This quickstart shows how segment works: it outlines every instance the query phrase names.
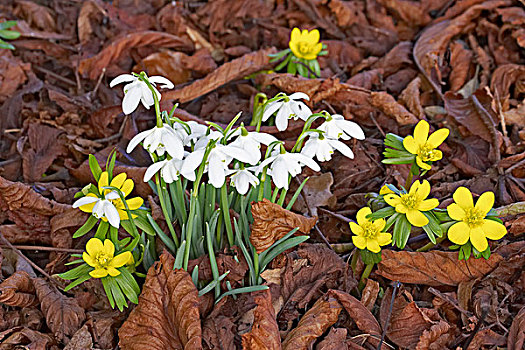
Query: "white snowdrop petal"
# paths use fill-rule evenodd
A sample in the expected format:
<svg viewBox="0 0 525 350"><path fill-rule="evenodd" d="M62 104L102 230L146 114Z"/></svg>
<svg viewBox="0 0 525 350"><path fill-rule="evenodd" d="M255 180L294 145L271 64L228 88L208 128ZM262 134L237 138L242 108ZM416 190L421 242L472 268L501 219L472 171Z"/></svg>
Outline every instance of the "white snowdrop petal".
<svg viewBox="0 0 525 350"><path fill-rule="evenodd" d="M160 84L162 84L158 86L161 88L165 88L172 89L174 88L174 84L171 81L164 77L160 76L151 76L150 78L149 76L149 81L155 83Z"/></svg>
<svg viewBox="0 0 525 350"><path fill-rule="evenodd" d="M73 208L77 208L84 205L89 204L96 202L100 200L100 198L88 196L85 196L75 201L72 206Z"/></svg>
<svg viewBox="0 0 525 350"><path fill-rule="evenodd" d="M165 165L166 161L164 161L166 160L154 163L148 167L144 175L143 181L146 182L147 182Z"/></svg>
<svg viewBox="0 0 525 350"><path fill-rule="evenodd" d="M109 86L112 88L117 85L124 82L133 82L138 79L134 76L130 74L123 74L115 78L110 82Z"/></svg>
<svg viewBox="0 0 525 350"><path fill-rule="evenodd" d="M135 111L141 99L141 93L140 89L135 88L131 88L125 94L122 103L122 107L124 114L128 115Z"/></svg>
<svg viewBox="0 0 525 350"><path fill-rule="evenodd" d="M354 154L350 147L345 144L342 142L335 140L330 140L329 142L331 146L337 150L345 156L352 159L354 158Z"/></svg>
<svg viewBox="0 0 525 350"><path fill-rule="evenodd" d="M119 228L120 221L120 217L118 212L116 208L112 203L108 202L104 204L104 213L108 221L113 227L118 228Z"/></svg>
<svg viewBox="0 0 525 350"><path fill-rule="evenodd" d="M278 100L270 103L267 105L263 113L262 120L263 121L265 121L269 119L276 111L280 109L284 102L282 100Z"/></svg>
<svg viewBox="0 0 525 350"><path fill-rule="evenodd" d="M310 99L308 95L306 93L300 92L295 92L288 97L293 100L303 99L308 100Z"/></svg>

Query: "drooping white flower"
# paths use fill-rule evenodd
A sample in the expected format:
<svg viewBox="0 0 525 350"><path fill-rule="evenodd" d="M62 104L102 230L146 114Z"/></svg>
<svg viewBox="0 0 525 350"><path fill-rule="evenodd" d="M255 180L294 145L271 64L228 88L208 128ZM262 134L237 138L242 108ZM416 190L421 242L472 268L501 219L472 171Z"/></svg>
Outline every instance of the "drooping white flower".
<svg viewBox="0 0 525 350"><path fill-rule="evenodd" d="M73 204L73 208L77 208L84 205L89 204L95 203L92 210L92 215L99 219L106 218L111 225L116 228L119 228L120 221L120 217L117 209L111 201L120 198L118 194L114 191L112 191L106 194L104 199L98 197L92 196L86 196L79 199Z"/></svg>
<svg viewBox="0 0 525 350"><path fill-rule="evenodd" d="M175 123L174 126L175 131L180 135L183 140L185 146L189 146L191 142L199 139L205 136L208 130L208 126L198 123L194 121L185 122L190 129L190 133L189 134L184 126L180 123Z"/></svg>
<svg viewBox="0 0 525 350"><path fill-rule="evenodd" d="M238 128L232 135L231 137L237 137L234 141L230 143L231 146L235 146L243 149L249 153L252 157L252 161L249 162L249 164L254 165L258 163L261 158L261 151L260 153L261 144L268 145L273 142L278 140L275 137L269 134L257 132L248 132L241 129L243 128Z"/></svg>
<svg viewBox="0 0 525 350"><path fill-rule="evenodd" d="M315 171L320 171L319 165L312 159L300 153L281 153L279 149L277 149L272 152L272 156L264 160L258 167L258 172L261 172L265 166L269 165L269 168L266 173L271 176L272 180L277 188L285 188L287 191L289 186L288 179L289 175L293 177L301 173L303 164Z"/></svg>
<svg viewBox="0 0 525 350"><path fill-rule="evenodd" d="M167 183L171 183L177 180L180 175L191 181L195 181L195 169L185 168L185 172L182 172L184 161L179 159L174 158L169 160L163 160L152 164L146 171L144 177L144 182L149 181L160 169L160 174L163 180Z"/></svg>
<svg viewBox="0 0 525 350"><path fill-rule="evenodd" d="M230 185L234 187L239 194L243 195L247 193L250 185L254 187L259 184L259 180L251 171L255 170L253 167L242 169L238 167L235 169L226 171L228 175L231 175L230 180Z"/></svg>
<svg viewBox="0 0 525 350"><path fill-rule="evenodd" d="M154 103L153 93L149 88L146 83L135 76L130 74L123 74L110 81L110 88L124 82L130 82L125 85L123 90L125 95L122 102L122 106L123 112L127 115L135 111L141 101L145 108L149 109ZM147 78L152 85L159 102L161 99L161 95L155 87L158 82L160 88L168 88L170 89L174 87L173 83L167 79L161 76L152 76Z"/></svg>
<svg viewBox="0 0 525 350"><path fill-rule="evenodd" d="M306 94L299 91L288 96L283 96L281 99L271 102L267 105L263 114L262 121L266 121L276 112L275 124L278 130L282 131L286 129L288 125L288 119L293 118L296 120L299 118L306 121L312 113L309 107L300 100L301 99L309 100L309 96Z"/></svg>
<svg viewBox="0 0 525 350"><path fill-rule="evenodd" d="M334 150L337 150L347 157L353 159L354 155L351 149L347 145L340 141L327 137L324 135L321 136L316 133L312 133L300 153L311 158L316 157L318 161L323 162L331 160Z"/></svg>
<svg viewBox="0 0 525 350"><path fill-rule="evenodd" d="M222 187L225 181L226 175L229 169L228 167L232 160L236 159L247 164L252 159L251 155L241 148L229 145L216 144L209 154L206 163L206 167L204 171L208 173L209 183L218 188ZM189 169L195 169L199 167L203 160L206 148L199 148L187 156L181 170L181 173L185 173L189 171Z"/></svg>
<svg viewBox="0 0 525 350"><path fill-rule="evenodd" d="M136 135L129 143L125 152L130 153L139 143L143 141L143 146L149 153L157 153L158 156L162 156L166 152L173 158L182 159L184 155L184 145L182 140L179 135L173 128L166 124L161 127L154 126L154 128L144 131Z"/></svg>
<svg viewBox="0 0 525 350"><path fill-rule="evenodd" d="M342 115L335 114L316 129L318 129L325 132L324 136L334 139L339 139L348 140L352 138L363 140L365 137L364 133L360 126L356 123L345 119Z"/></svg>

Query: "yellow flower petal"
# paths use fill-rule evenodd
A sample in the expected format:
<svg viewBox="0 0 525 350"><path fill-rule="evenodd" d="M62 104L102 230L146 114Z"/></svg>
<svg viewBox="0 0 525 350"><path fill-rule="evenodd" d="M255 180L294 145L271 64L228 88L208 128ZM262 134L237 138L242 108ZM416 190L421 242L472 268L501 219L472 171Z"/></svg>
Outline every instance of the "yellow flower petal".
<svg viewBox="0 0 525 350"><path fill-rule="evenodd" d="M378 219L373 222L373 224L374 226L377 231L378 232L384 231L383 230L386 225L386 223L385 219Z"/></svg>
<svg viewBox="0 0 525 350"><path fill-rule="evenodd" d="M394 193L387 185L383 185L380 190L379 194L383 195L388 194L392 194Z"/></svg>
<svg viewBox="0 0 525 350"><path fill-rule="evenodd" d="M385 200L387 204L394 207L400 203L400 196L399 196L396 194L388 194L384 196L384 200Z"/></svg>
<svg viewBox="0 0 525 350"><path fill-rule="evenodd" d="M290 42L296 42L300 40L301 36L301 32L299 28L293 28L292 32L291 33L291 38Z"/></svg>
<svg viewBox="0 0 525 350"><path fill-rule="evenodd" d="M132 256L131 252L127 251L126 251L114 257L111 262L110 266L117 268L123 266L129 261Z"/></svg>
<svg viewBox="0 0 525 350"><path fill-rule="evenodd" d="M416 164L421 168L425 170L430 170L432 166L424 162L420 156L417 156L416 159Z"/></svg>
<svg viewBox="0 0 525 350"><path fill-rule="evenodd" d="M437 199L433 198L432 199L428 199L421 202L418 207L417 209L421 211L427 211L431 210L435 208L439 205L439 201Z"/></svg>
<svg viewBox="0 0 525 350"><path fill-rule="evenodd" d="M470 233L470 240L475 249L476 248L479 252L482 252L486 250L488 246L488 243L484 233L482 227L478 227L474 228L471 228Z"/></svg>
<svg viewBox="0 0 525 350"><path fill-rule="evenodd" d="M367 239L367 241L366 246L368 250L375 253L379 253L381 249L376 239Z"/></svg>
<svg viewBox="0 0 525 350"><path fill-rule="evenodd" d="M134 197L134 198L127 199L126 202L130 210L135 210L141 207L143 203L144 202L142 198L138 197Z"/></svg>
<svg viewBox="0 0 525 350"><path fill-rule="evenodd" d="M447 212L450 217L454 220L460 221L464 219L466 217L466 213L464 209L459 205L455 203L451 203L447 208Z"/></svg>
<svg viewBox="0 0 525 350"><path fill-rule="evenodd" d="M80 210L84 212L92 213L94 205L97 203L95 202L92 203L83 205L79 207ZM87 197L91 197L98 198L95 194L91 193L89 193L85 196Z"/></svg>
<svg viewBox="0 0 525 350"><path fill-rule="evenodd" d="M418 146L424 145L427 141L429 132L429 124L425 120L421 120L416 126L414 130L414 137L415 141Z"/></svg>
<svg viewBox="0 0 525 350"><path fill-rule="evenodd" d="M358 225L362 225L366 223L370 221L365 217L373 212L371 210L369 207L363 207L358 211L356 215Z"/></svg>
<svg viewBox="0 0 525 350"><path fill-rule="evenodd" d="M449 134L449 130L445 128L436 131L429 136L427 142L433 146L433 148L436 148L443 143L446 138L447 138Z"/></svg>
<svg viewBox="0 0 525 350"><path fill-rule="evenodd" d="M117 207L117 211L119 215L119 217L121 221L128 220L129 220L129 217L126 211L122 209L118 208Z"/></svg>
<svg viewBox="0 0 525 350"><path fill-rule="evenodd" d="M379 234L378 234L377 238L376 238L379 244L380 245L382 246L390 244L392 241L392 235L389 233L383 232Z"/></svg>
<svg viewBox="0 0 525 350"><path fill-rule="evenodd" d="M396 212L404 214L406 214L408 210L408 208L404 205L400 203L401 204L396 205L395 208Z"/></svg>
<svg viewBox="0 0 525 350"><path fill-rule="evenodd" d="M120 275L120 270L119 272L116 268L109 266L111 267L107 267L107 274L108 272L110 276L114 277Z"/></svg>
<svg viewBox="0 0 525 350"><path fill-rule="evenodd" d="M115 251L115 247L112 241L108 239L107 238L104 242L103 248L103 252L107 255L112 257L113 256Z"/></svg>
<svg viewBox="0 0 525 350"><path fill-rule="evenodd" d="M120 189L124 183L127 177L126 173L120 173L112 179L110 186L115 187Z"/></svg>
<svg viewBox="0 0 525 350"><path fill-rule="evenodd" d="M429 160L432 161L437 161L441 159L442 159L442 152L439 150L434 150L431 155Z"/></svg>
<svg viewBox="0 0 525 350"><path fill-rule="evenodd" d="M128 196L133 190L134 186L134 183L132 179L127 179L123 184L121 188L120 188L123 193L124 193L124 197Z"/></svg>
<svg viewBox="0 0 525 350"><path fill-rule="evenodd" d="M320 34L318 30L316 29L314 29L309 32L307 30L307 32L304 39L311 45L313 46L317 43L318 43L320 38Z"/></svg>
<svg viewBox="0 0 525 350"><path fill-rule="evenodd" d="M489 191L490 192L485 192L478 198L476 203L475 208L479 210L484 214L486 215L492 208L494 204L495 198L494 193Z"/></svg>
<svg viewBox="0 0 525 350"><path fill-rule="evenodd" d="M367 245L366 242L366 238L365 238L361 236L352 236L352 240L355 246L359 249L365 249Z"/></svg>
<svg viewBox="0 0 525 350"><path fill-rule="evenodd" d="M305 54L301 54L300 58L302 58L306 60L313 60L317 58L317 53L315 53L312 51L309 52Z"/></svg>
<svg viewBox="0 0 525 350"><path fill-rule="evenodd" d="M458 187L454 193L453 196L454 201L462 208L465 210L474 207L473 198L471 193L469 189L465 187Z"/></svg>
<svg viewBox="0 0 525 350"><path fill-rule="evenodd" d="M94 256L105 248L101 240L97 238L92 238L87 242L86 247L86 251L89 255Z"/></svg>
<svg viewBox="0 0 525 350"><path fill-rule="evenodd" d="M351 222L349 223L351 231L356 235L363 235L364 230L363 229L363 228L354 222Z"/></svg>
<svg viewBox="0 0 525 350"><path fill-rule="evenodd" d="M485 219L483 223L482 228L486 237L489 239L494 240L498 240L502 238L502 237L506 235L507 231L506 227L502 224L493 220L491 220Z"/></svg>
<svg viewBox="0 0 525 350"><path fill-rule="evenodd" d="M421 182L418 180L416 180L411 186L409 190L409 194L416 194L418 190L421 185Z"/></svg>
<svg viewBox="0 0 525 350"><path fill-rule="evenodd" d="M422 227L428 224L429 221L427 217L420 211L412 209L413 210L409 210L406 214L406 216L409 222L414 226L418 227Z"/></svg>
<svg viewBox="0 0 525 350"><path fill-rule="evenodd" d="M423 180L421 184L417 189L417 195L420 200L427 198L430 193L431 188L429 183L427 180Z"/></svg>
<svg viewBox="0 0 525 350"><path fill-rule="evenodd" d="M413 154L417 154L418 148L419 148L413 136L409 135L404 138L403 143L404 148L410 153Z"/></svg>
<svg viewBox="0 0 525 350"><path fill-rule="evenodd" d="M96 269L90 272L89 273L90 276L94 278L102 278L107 276L108 275L108 271L106 269L102 268L98 269Z"/></svg>
<svg viewBox="0 0 525 350"><path fill-rule="evenodd" d="M83 252L82 257L83 260L90 266L94 267L96 266L96 262L95 261L87 252Z"/></svg>
<svg viewBox="0 0 525 350"><path fill-rule="evenodd" d="M452 242L459 245L462 245L468 242L470 235L469 237L470 228L466 223L462 222L460 222L453 224L449 229L447 235L448 235L448 239Z"/></svg>
<svg viewBox="0 0 525 350"><path fill-rule="evenodd" d="M98 187L100 195L101 194L105 194L105 191L103 187L105 187L109 186L109 176L107 172L105 171L103 172L102 172L98 182Z"/></svg>

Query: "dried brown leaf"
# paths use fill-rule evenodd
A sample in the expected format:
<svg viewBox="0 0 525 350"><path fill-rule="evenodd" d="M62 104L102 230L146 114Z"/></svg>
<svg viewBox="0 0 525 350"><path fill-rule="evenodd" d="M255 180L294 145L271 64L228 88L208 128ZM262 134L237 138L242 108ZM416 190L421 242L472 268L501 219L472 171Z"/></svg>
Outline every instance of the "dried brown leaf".
<svg viewBox="0 0 525 350"><path fill-rule="evenodd" d="M333 177L331 171L317 176L310 176L304 187L303 186L302 194L294 205L293 209L300 212L304 212L308 211L312 215L317 215L317 208L319 207L326 206L330 208L335 206L337 202L337 197L332 193L330 189L333 184Z"/></svg>
<svg viewBox="0 0 525 350"><path fill-rule="evenodd" d="M269 48L247 54L230 62L224 64L202 79L196 81L191 84L186 86L179 90L171 91L166 92L163 96L166 100L173 99L182 103L187 102L208 93L229 82L246 76L261 70L267 68L269 64L269 55L276 52L275 48Z"/></svg>
<svg viewBox="0 0 525 350"><path fill-rule="evenodd" d="M464 43L458 40L451 43L450 48L451 53L450 62L451 70L449 78L450 91L456 92L462 88L467 82L472 61L473 55L472 51L464 47Z"/></svg>
<svg viewBox="0 0 525 350"><path fill-rule="evenodd" d="M361 332L368 335L367 342L376 348L379 344L379 340L381 337L381 328L377 320L372 314L359 300L345 292L332 290L328 293L336 298L344 308L350 317L354 321ZM382 348L387 349L385 344Z"/></svg>
<svg viewBox="0 0 525 350"><path fill-rule="evenodd" d="M348 350L348 345L346 344L347 328L331 328L327 336L316 346L315 350Z"/></svg>
<svg viewBox="0 0 525 350"><path fill-rule="evenodd" d="M78 329L80 328L86 317L84 309L80 307L75 299L67 297L62 294L53 286L40 277L32 280L33 281L38 298L40 301L42 311L45 316L47 325L54 335L59 341L64 341L69 337L73 336Z"/></svg>
<svg viewBox="0 0 525 350"><path fill-rule="evenodd" d="M65 346L64 350L76 350L93 349L93 341L87 325L82 326L72 337L68 344Z"/></svg>
<svg viewBox="0 0 525 350"><path fill-rule="evenodd" d="M268 290L257 293L255 297L255 302L257 305L254 311L254 319L251 331L242 335L242 345L244 350L272 350L281 349L281 342L279 330L276 320L275 312L272 303L270 291Z"/></svg>
<svg viewBox="0 0 525 350"><path fill-rule="evenodd" d="M58 348L55 340L49 335L24 327L16 327L0 333L0 350L27 349L41 350L54 349Z"/></svg>
<svg viewBox="0 0 525 350"><path fill-rule="evenodd" d="M25 307L32 306L38 304L35 294L35 289L31 278L27 272L23 271L17 271L0 284L0 302L10 306Z"/></svg>
<svg viewBox="0 0 525 350"><path fill-rule="evenodd" d="M469 345L465 350L475 350L482 349L484 345L491 346L504 346L506 343L506 337L497 333L490 329L483 329L476 334Z"/></svg>
<svg viewBox="0 0 525 350"><path fill-rule="evenodd" d="M115 40L96 55L81 61L78 69L80 74L85 75L94 80L98 78L104 69L116 62L119 58L128 53L130 49L142 47L150 45L156 47L183 49L190 49L191 45L185 40L171 34L153 31L143 31L130 34Z"/></svg>
<svg viewBox="0 0 525 350"><path fill-rule="evenodd" d="M389 94L385 92L382 91L378 92L371 92L371 104L390 117L395 118L395 119L399 125L411 125L416 124L419 120L412 113L407 110L400 104Z"/></svg>
<svg viewBox="0 0 525 350"><path fill-rule="evenodd" d="M429 252L414 252L383 250L382 260L378 265L378 274L393 281L399 281L403 283L423 284L431 286L449 285L454 286L458 285L460 282L467 281L481 277L491 272L504 258L500 255L494 252L488 260L482 259L471 259L458 261L458 252L452 252L433 251Z"/></svg>
<svg viewBox="0 0 525 350"><path fill-rule="evenodd" d="M504 110L509 109L504 105L508 105L508 100L512 90L517 99L519 95L525 92L525 65L509 64L498 66L493 72L490 84L491 90L500 100L504 106ZM511 89L514 84L515 88Z"/></svg>
<svg viewBox="0 0 525 350"><path fill-rule="evenodd" d="M373 308L377 299L379 291L380 291L380 287L379 283L369 278L368 277L365 287L362 292L362 294L361 301L370 312Z"/></svg>
<svg viewBox="0 0 525 350"><path fill-rule="evenodd" d="M173 269L174 259L169 253L165 252L160 256L160 262L156 262L149 270L140 296L138 305L131 313L126 321L119 330L119 344L123 350L141 349L165 350L174 349L202 349L202 333L198 305L199 305L198 292L189 274L181 269Z"/></svg>
<svg viewBox="0 0 525 350"><path fill-rule="evenodd" d="M30 68L30 64L22 62L19 58L14 56L11 50L0 50L0 103L2 103L8 98L17 90L19 86L26 82L28 78L26 73ZM0 122L0 130L2 130L2 122Z"/></svg>
<svg viewBox="0 0 525 350"><path fill-rule="evenodd" d="M55 16L53 15L48 7L42 6L32 1L25 1L17 0L17 5L14 12L17 16L25 20L33 27L35 27L41 30L46 30L55 31L56 27Z"/></svg>
<svg viewBox="0 0 525 350"><path fill-rule="evenodd" d="M525 345L525 307L522 307L518 313L513 320L511 325L507 339L507 346L508 350L518 350L522 349Z"/></svg>
<svg viewBox="0 0 525 350"><path fill-rule="evenodd" d="M271 202L264 198L262 202L252 202L252 213L254 221L251 228L250 241L258 253L263 252L278 240L294 229L298 227L298 232L304 234L308 234L317 221L317 217L312 218L308 218L285 209L279 205Z"/></svg>
<svg viewBox="0 0 525 350"><path fill-rule="evenodd" d="M311 348L315 340L321 336L326 330L336 322L342 309L342 308L336 297L329 293L317 300L317 302L303 316L296 327L288 333L282 344L283 350L307 350Z"/></svg>
<svg viewBox="0 0 525 350"><path fill-rule="evenodd" d="M419 89L421 84L421 79L418 77L414 78L401 93L399 97L400 102L402 102L408 109L413 114L420 119L424 118L425 114L420 100L420 93Z"/></svg>
<svg viewBox="0 0 525 350"><path fill-rule="evenodd" d="M429 330L425 330L420 337L415 349L418 350L434 350L447 349L455 339L455 336L453 331L454 329L450 324L444 321L440 321L440 322L436 324L431 326Z"/></svg>

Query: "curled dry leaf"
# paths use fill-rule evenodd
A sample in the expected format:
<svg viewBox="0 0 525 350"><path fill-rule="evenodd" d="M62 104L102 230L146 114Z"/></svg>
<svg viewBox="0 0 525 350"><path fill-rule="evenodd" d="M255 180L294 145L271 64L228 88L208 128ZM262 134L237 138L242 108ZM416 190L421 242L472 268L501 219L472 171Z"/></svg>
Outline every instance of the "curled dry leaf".
<svg viewBox="0 0 525 350"><path fill-rule="evenodd" d="M476 350L484 348L484 345L489 346L505 346L506 342L505 336L499 334L490 329L483 329L476 334L469 345L466 350Z"/></svg>
<svg viewBox="0 0 525 350"><path fill-rule="evenodd" d="M331 192L330 188L334 181L331 171L317 176L310 176L304 187L303 186L302 194L294 205L293 209L300 212L308 211L313 215L317 215L317 208L323 206L334 207L337 202L337 197Z"/></svg>
<svg viewBox="0 0 525 350"><path fill-rule="evenodd" d="M227 83L254 73L268 67L269 63L269 54L275 53L277 49L273 48L265 49L247 54L230 62L225 63L202 79L196 81L179 90L171 91L166 92L163 96L166 100L173 99L181 103L187 102L210 92Z"/></svg>
<svg viewBox="0 0 525 350"><path fill-rule="evenodd" d="M242 345L244 350L274 350L281 349L281 342L279 330L276 320L275 312L272 304L271 295L268 289L264 291L260 292L255 296L256 307L254 311L254 319L251 331L242 335Z"/></svg>
<svg viewBox="0 0 525 350"><path fill-rule="evenodd" d="M440 321L440 322L436 324L431 326L429 330L425 330L420 337L415 349L417 350L438 349L447 349L450 344L454 341L455 337L453 329L450 324L444 321Z"/></svg>
<svg viewBox="0 0 525 350"><path fill-rule="evenodd" d="M160 258L149 270L140 296L138 306L133 310L128 318L119 330L119 344L123 350L144 349L160 350L181 349L191 350L202 349L202 333L198 305L199 305L198 292L189 274L181 269L173 269L174 259L170 254L165 251Z"/></svg>
<svg viewBox="0 0 525 350"><path fill-rule="evenodd" d="M252 213L254 220L251 229L250 241L258 253L263 252L275 242L284 236L292 230L298 228L299 233L308 234L317 221L317 217L312 218L308 218L285 209L279 205L271 202L264 198L262 202L252 202Z"/></svg>
<svg viewBox="0 0 525 350"><path fill-rule="evenodd" d="M14 56L11 50L0 50L0 103L2 103L16 91L20 85L26 82L28 78L26 74L30 67L29 63L24 63L19 58ZM0 131L3 125L7 120L0 122Z"/></svg>
<svg viewBox="0 0 525 350"><path fill-rule="evenodd" d="M166 33L151 31L142 31L129 34L114 41L95 56L82 60L79 65L79 73L83 75L87 75L90 79L94 80L98 78L104 69L114 63L122 56L126 54L130 49L142 47L150 45L157 47L172 48L187 50L191 48L191 44L184 40L176 36Z"/></svg>
<svg viewBox="0 0 525 350"><path fill-rule="evenodd" d="M56 31L56 23L54 18L56 18L50 11L49 7L42 6L32 1L21 1L19 0L15 9L14 14L23 19L33 27L35 27L41 30L45 30Z"/></svg>
<svg viewBox="0 0 525 350"><path fill-rule="evenodd" d="M415 124L420 120L415 116L404 107L395 100L391 95L386 92L381 91L379 92L371 92L371 104L387 115L387 116L395 118L399 125L411 125Z"/></svg>
<svg viewBox="0 0 525 350"><path fill-rule="evenodd" d="M420 94L419 90L421 83L421 79L418 77L414 78L401 93L399 97L400 101L407 107L410 112L420 119L424 118L425 114L420 100Z"/></svg>
<svg viewBox="0 0 525 350"><path fill-rule="evenodd" d="M363 334L369 335L367 339L368 343L375 347L379 346L379 340L381 337L381 328L377 320L367 308L357 299L347 293L340 291L332 290L328 293L335 297L354 321ZM383 345L381 349L387 349L387 345Z"/></svg>
<svg viewBox="0 0 525 350"><path fill-rule="evenodd" d="M382 260L378 265L378 274L393 281L399 281L403 283L422 284L433 286L447 285L456 286L461 282L472 280L490 273L504 258L500 255L494 252L488 260L482 259L471 259L458 261L458 252L452 252L433 251L429 252L415 252L383 250Z"/></svg>
<svg viewBox="0 0 525 350"><path fill-rule="evenodd" d="M327 336L316 346L316 350L348 350L348 345L346 344L347 328L331 328Z"/></svg>
<svg viewBox="0 0 525 350"><path fill-rule="evenodd" d="M336 322L340 313L342 308L336 297L334 297L331 293L327 293L325 296L317 300L315 304L303 316L296 327L288 333L282 344L283 350L307 350L311 348L316 339L320 337L326 330Z"/></svg>
<svg viewBox="0 0 525 350"><path fill-rule="evenodd" d="M0 349L4 350L19 349L32 349L39 350L56 349L57 347L56 341L49 335L31 329L26 327L16 327L0 333Z"/></svg>
<svg viewBox="0 0 525 350"><path fill-rule="evenodd" d="M67 297L62 294L53 286L40 277L33 280L38 298L40 301L42 311L45 316L47 325L57 339L61 341L65 341L69 337L73 336L81 326L86 317L84 309L80 307L75 299Z"/></svg>
<svg viewBox="0 0 525 350"><path fill-rule="evenodd" d="M38 304L35 294L35 289L31 278L27 272L23 271L17 271L1 283L0 284L0 302L10 306L23 307L32 306Z"/></svg>
<svg viewBox="0 0 525 350"><path fill-rule="evenodd" d="M507 344L508 350L518 350L522 349L525 345L525 307L522 307L514 319L511 325L507 339Z"/></svg>

